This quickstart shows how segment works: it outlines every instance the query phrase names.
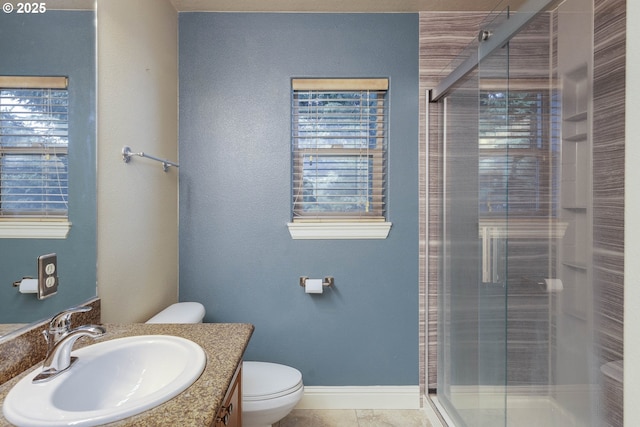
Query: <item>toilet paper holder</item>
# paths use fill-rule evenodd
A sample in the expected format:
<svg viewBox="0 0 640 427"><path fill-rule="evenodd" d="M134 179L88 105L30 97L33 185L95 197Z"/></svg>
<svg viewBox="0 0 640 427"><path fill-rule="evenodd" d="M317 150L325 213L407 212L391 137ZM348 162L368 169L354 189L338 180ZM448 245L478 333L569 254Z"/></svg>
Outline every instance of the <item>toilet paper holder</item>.
<svg viewBox="0 0 640 427"><path fill-rule="evenodd" d="M328 287L332 287L334 284L334 278L330 276L325 276L327 277L324 277L322 282L323 286ZM310 278L306 276L300 276L299 281L299 283L301 287L305 287L306 285L306 281Z"/></svg>

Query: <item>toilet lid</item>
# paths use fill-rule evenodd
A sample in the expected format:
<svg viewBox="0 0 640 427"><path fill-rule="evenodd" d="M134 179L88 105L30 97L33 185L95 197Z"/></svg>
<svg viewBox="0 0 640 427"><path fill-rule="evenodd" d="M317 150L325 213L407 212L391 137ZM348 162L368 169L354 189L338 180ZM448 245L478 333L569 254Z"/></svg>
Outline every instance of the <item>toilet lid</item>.
<svg viewBox="0 0 640 427"><path fill-rule="evenodd" d="M296 391L302 387L302 374L296 369L288 366L266 362L257 362L243 361L242 384L243 400L262 400L274 398L286 395Z"/></svg>
<svg viewBox="0 0 640 427"><path fill-rule="evenodd" d="M146 323L198 323L202 322L205 314L205 310L202 304L195 302L182 302L180 303L175 303L166 308L148 320Z"/></svg>

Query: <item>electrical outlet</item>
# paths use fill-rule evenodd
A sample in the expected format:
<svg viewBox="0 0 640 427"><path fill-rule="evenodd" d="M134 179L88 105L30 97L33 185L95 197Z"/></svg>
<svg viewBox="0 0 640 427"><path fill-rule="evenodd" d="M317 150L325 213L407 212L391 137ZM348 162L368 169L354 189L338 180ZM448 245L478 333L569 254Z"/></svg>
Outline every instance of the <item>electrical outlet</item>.
<svg viewBox="0 0 640 427"><path fill-rule="evenodd" d="M42 299L47 298L57 293L58 281L57 256L54 252L50 254L42 255L38 257L38 299Z"/></svg>

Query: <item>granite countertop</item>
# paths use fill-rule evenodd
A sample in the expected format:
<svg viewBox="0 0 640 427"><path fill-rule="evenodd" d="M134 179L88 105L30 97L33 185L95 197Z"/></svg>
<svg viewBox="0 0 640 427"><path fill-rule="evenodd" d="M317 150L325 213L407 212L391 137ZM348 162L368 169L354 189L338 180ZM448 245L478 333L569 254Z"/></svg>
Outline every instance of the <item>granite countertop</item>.
<svg viewBox="0 0 640 427"><path fill-rule="evenodd" d="M0 324L0 337L1 337L14 332L23 327L28 326L28 324L23 323L21 324Z"/></svg>
<svg viewBox="0 0 640 427"><path fill-rule="evenodd" d="M75 348L101 341L129 336L144 335L172 335L187 338L199 344L207 353L207 364L199 379L181 394L165 403L140 414L105 425L112 426L138 426L142 425L165 426L212 426L217 410L221 407L224 397L237 367L241 362L245 350L254 329L251 324L236 324L204 323L202 324L104 324L108 334L99 340L94 341L84 338L79 341ZM41 368L39 364L16 377L0 385L0 405L2 404L7 393L19 380L29 372ZM0 426L11 426L4 418L0 411Z"/></svg>

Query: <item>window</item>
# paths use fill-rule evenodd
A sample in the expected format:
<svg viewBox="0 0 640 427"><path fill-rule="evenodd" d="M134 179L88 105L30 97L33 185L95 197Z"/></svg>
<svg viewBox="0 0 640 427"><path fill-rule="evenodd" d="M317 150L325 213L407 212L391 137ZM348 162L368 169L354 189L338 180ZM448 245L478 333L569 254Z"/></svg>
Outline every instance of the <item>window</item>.
<svg viewBox="0 0 640 427"><path fill-rule="evenodd" d="M478 231L482 246L482 282L487 283L504 283L507 274L502 263L495 261L504 256L508 239L562 238L567 226L565 221L550 221L554 214L557 195L557 173L552 172L559 159L558 135L559 104L549 89L546 81L510 79L508 92L500 80L494 89L490 79L481 83L479 119L479 223Z"/></svg>
<svg viewBox="0 0 640 427"><path fill-rule="evenodd" d="M372 229L379 228L386 238L390 225L386 222L388 102L387 97L388 79L293 79L292 84L292 104L291 108L292 128L292 222L289 229L312 228L317 231L319 227L330 231L325 238L360 238L373 237L370 233ZM363 235L358 230L367 230ZM315 238L323 238L315 234Z"/></svg>
<svg viewBox="0 0 640 427"><path fill-rule="evenodd" d="M511 90L507 93L499 91L480 91L481 114L479 122L480 130L480 172L481 188L486 189L480 195L479 212L487 217L493 214L504 215L508 211L510 216L533 217L547 217L552 209L551 175L550 142L550 125L554 113L550 109L549 90L531 88L522 90Z"/></svg>
<svg viewBox="0 0 640 427"><path fill-rule="evenodd" d="M69 107L66 77L28 77L0 76L0 226L4 230L9 229L20 230L21 224L35 223L42 232L43 222L58 222L53 228L62 227L60 232L65 235L68 230L68 162L67 158L68 146L68 125ZM56 234L45 236L40 233L36 236L27 236L21 235L18 237L62 237ZM3 233L3 237L13 237Z"/></svg>

